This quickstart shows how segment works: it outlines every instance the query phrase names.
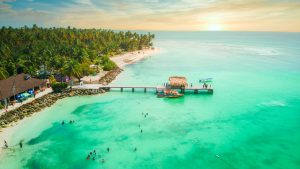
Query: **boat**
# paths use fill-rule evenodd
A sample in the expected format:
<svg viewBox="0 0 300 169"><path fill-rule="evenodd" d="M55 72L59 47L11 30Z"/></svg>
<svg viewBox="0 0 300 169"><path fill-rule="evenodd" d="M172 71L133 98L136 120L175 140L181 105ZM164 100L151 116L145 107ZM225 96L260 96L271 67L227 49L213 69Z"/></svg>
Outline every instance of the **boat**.
<svg viewBox="0 0 300 169"><path fill-rule="evenodd" d="M200 79L199 82L202 83L212 82L212 78L207 78L203 79Z"/></svg>
<svg viewBox="0 0 300 169"><path fill-rule="evenodd" d="M166 89L162 91L157 93L157 97L162 98L178 98L183 96L183 94L178 93L176 90Z"/></svg>

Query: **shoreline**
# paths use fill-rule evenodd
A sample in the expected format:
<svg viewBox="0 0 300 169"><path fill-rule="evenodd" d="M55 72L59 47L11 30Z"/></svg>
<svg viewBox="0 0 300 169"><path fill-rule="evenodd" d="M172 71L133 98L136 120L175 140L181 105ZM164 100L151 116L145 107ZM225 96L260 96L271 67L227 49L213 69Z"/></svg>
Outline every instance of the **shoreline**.
<svg viewBox="0 0 300 169"><path fill-rule="evenodd" d="M132 64L148 57L158 51L158 49L154 48L147 48L149 49L145 49L132 52L126 52L126 53L110 57L111 60L116 63L118 67L115 69L105 73L106 74L101 77L100 78L99 83L103 85L106 85L114 81L127 65ZM97 93L93 93L75 94L71 94L72 90L67 93L64 94L69 96L67 96L62 97L58 96L56 100L48 106L48 105L42 108L27 115L21 119L18 120L8 124L6 127L0 127L0 158L5 154L4 151L4 141L5 139L8 143L9 146L13 132L14 134L18 128L18 125L23 122L28 120L32 117L36 117L38 115L44 110L51 107L53 105L58 101L59 101L67 97L70 97L84 95L94 95L106 93L106 91L102 91ZM30 102L28 103L23 105L25 108L25 105L30 105L33 103L37 102L37 99ZM49 93L41 98L53 95L53 93ZM84 91L89 90L94 90L92 89L79 89L80 90ZM77 90L78 92L78 89L75 89L75 91ZM23 106L19 107L20 108Z"/></svg>
<svg viewBox="0 0 300 169"><path fill-rule="evenodd" d="M111 60L116 63L119 68L123 69L128 65L135 63L144 59L145 59L153 54L158 52L160 50L157 48L147 48L145 49L139 50L131 52L125 52L127 53L117 55L110 57Z"/></svg>

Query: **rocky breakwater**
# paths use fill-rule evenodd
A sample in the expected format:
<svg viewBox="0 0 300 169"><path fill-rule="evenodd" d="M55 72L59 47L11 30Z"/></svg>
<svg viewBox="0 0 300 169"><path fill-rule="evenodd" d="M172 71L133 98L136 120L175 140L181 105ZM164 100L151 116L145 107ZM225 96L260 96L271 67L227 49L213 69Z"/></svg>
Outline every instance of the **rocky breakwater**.
<svg viewBox="0 0 300 169"><path fill-rule="evenodd" d="M118 67L114 69L105 74L101 79L100 77L99 83L103 85L107 85L115 79L118 75L119 74L124 70L122 69Z"/></svg>
<svg viewBox="0 0 300 169"><path fill-rule="evenodd" d="M0 116L0 128L4 128L9 126L11 123L16 122L26 117L30 116L34 113L38 112L47 107L49 107L54 104L57 100L67 97L77 96L84 95L92 95L104 93L108 90L100 89L67 89L60 93L51 93L42 97L38 98L31 102L23 105L16 109L10 111ZM99 84L106 85L113 81L123 70L118 67L109 72L99 80Z"/></svg>
<svg viewBox="0 0 300 169"><path fill-rule="evenodd" d="M102 89L68 89L60 93L51 93L44 96L36 99L29 103L23 105L16 109L10 111L0 116L0 128L4 128L9 126L10 123L16 122L26 117L30 116L34 113L38 112L47 107L49 107L54 104L57 100L67 97L77 96L84 95L92 95L99 94L107 92L106 91Z"/></svg>

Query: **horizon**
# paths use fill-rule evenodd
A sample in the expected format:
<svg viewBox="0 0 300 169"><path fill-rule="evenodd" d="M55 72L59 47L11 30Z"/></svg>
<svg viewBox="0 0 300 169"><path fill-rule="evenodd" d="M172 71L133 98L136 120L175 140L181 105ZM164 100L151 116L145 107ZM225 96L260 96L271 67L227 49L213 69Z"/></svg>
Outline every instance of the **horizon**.
<svg viewBox="0 0 300 169"><path fill-rule="evenodd" d="M300 2L295 0L284 1L278 0L258 0L250 1L228 0L224 1L216 0L208 0L199 2L196 0L184 0L173 2L166 0L147 0L143 1L131 0L122 1L116 0L108 2L91 0L71 0L61 1L57 0L49 2L44 0L0 0L0 26L11 27L15 28L36 24L40 27L66 27L68 26L85 29L102 29L121 30L144 31L171 31L188 32L211 31L244 32L300 32Z"/></svg>
<svg viewBox="0 0 300 169"><path fill-rule="evenodd" d="M236 30L217 30L219 31L211 30L147 30L129 29L122 29L124 30L119 29L101 28L102 27L96 28L86 28L76 27L70 26L71 29L75 28L76 29L84 29L88 30L92 29L99 30L105 30L118 31L122 31L127 32L125 31L140 32L138 31L146 32L150 32L148 33L155 32L153 33L158 32L203 32L220 33L224 32L241 33L300 33L300 31L292 32L294 31L258 31L260 30L256 31ZM45 29L49 29L54 28L58 29L62 28L64 29L68 29L69 26L67 26L61 27L63 26L58 27L54 26L43 26L37 25L37 27ZM7 28L11 27L14 29L20 29L25 27L25 26L32 29L33 25L25 25L16 27L8 25L5 25L1 27L3 27Z"/></svg>

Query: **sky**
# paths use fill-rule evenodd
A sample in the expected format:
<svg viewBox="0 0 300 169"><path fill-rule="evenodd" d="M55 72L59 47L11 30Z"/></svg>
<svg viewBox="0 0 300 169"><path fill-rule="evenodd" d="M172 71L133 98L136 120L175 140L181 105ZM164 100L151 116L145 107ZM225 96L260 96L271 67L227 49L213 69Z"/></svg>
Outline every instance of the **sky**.
<svg viewBox="0 0 300 169"><path fill-rule="evenodd" d="M20 27L25 25L30 26L34 24L45 27L66 27L68 26L80 28L98 28L122 30L154 30L177 31L268 31L291 32L300 32L300 0L0 0L0 26L7 26Z"/></svg>

